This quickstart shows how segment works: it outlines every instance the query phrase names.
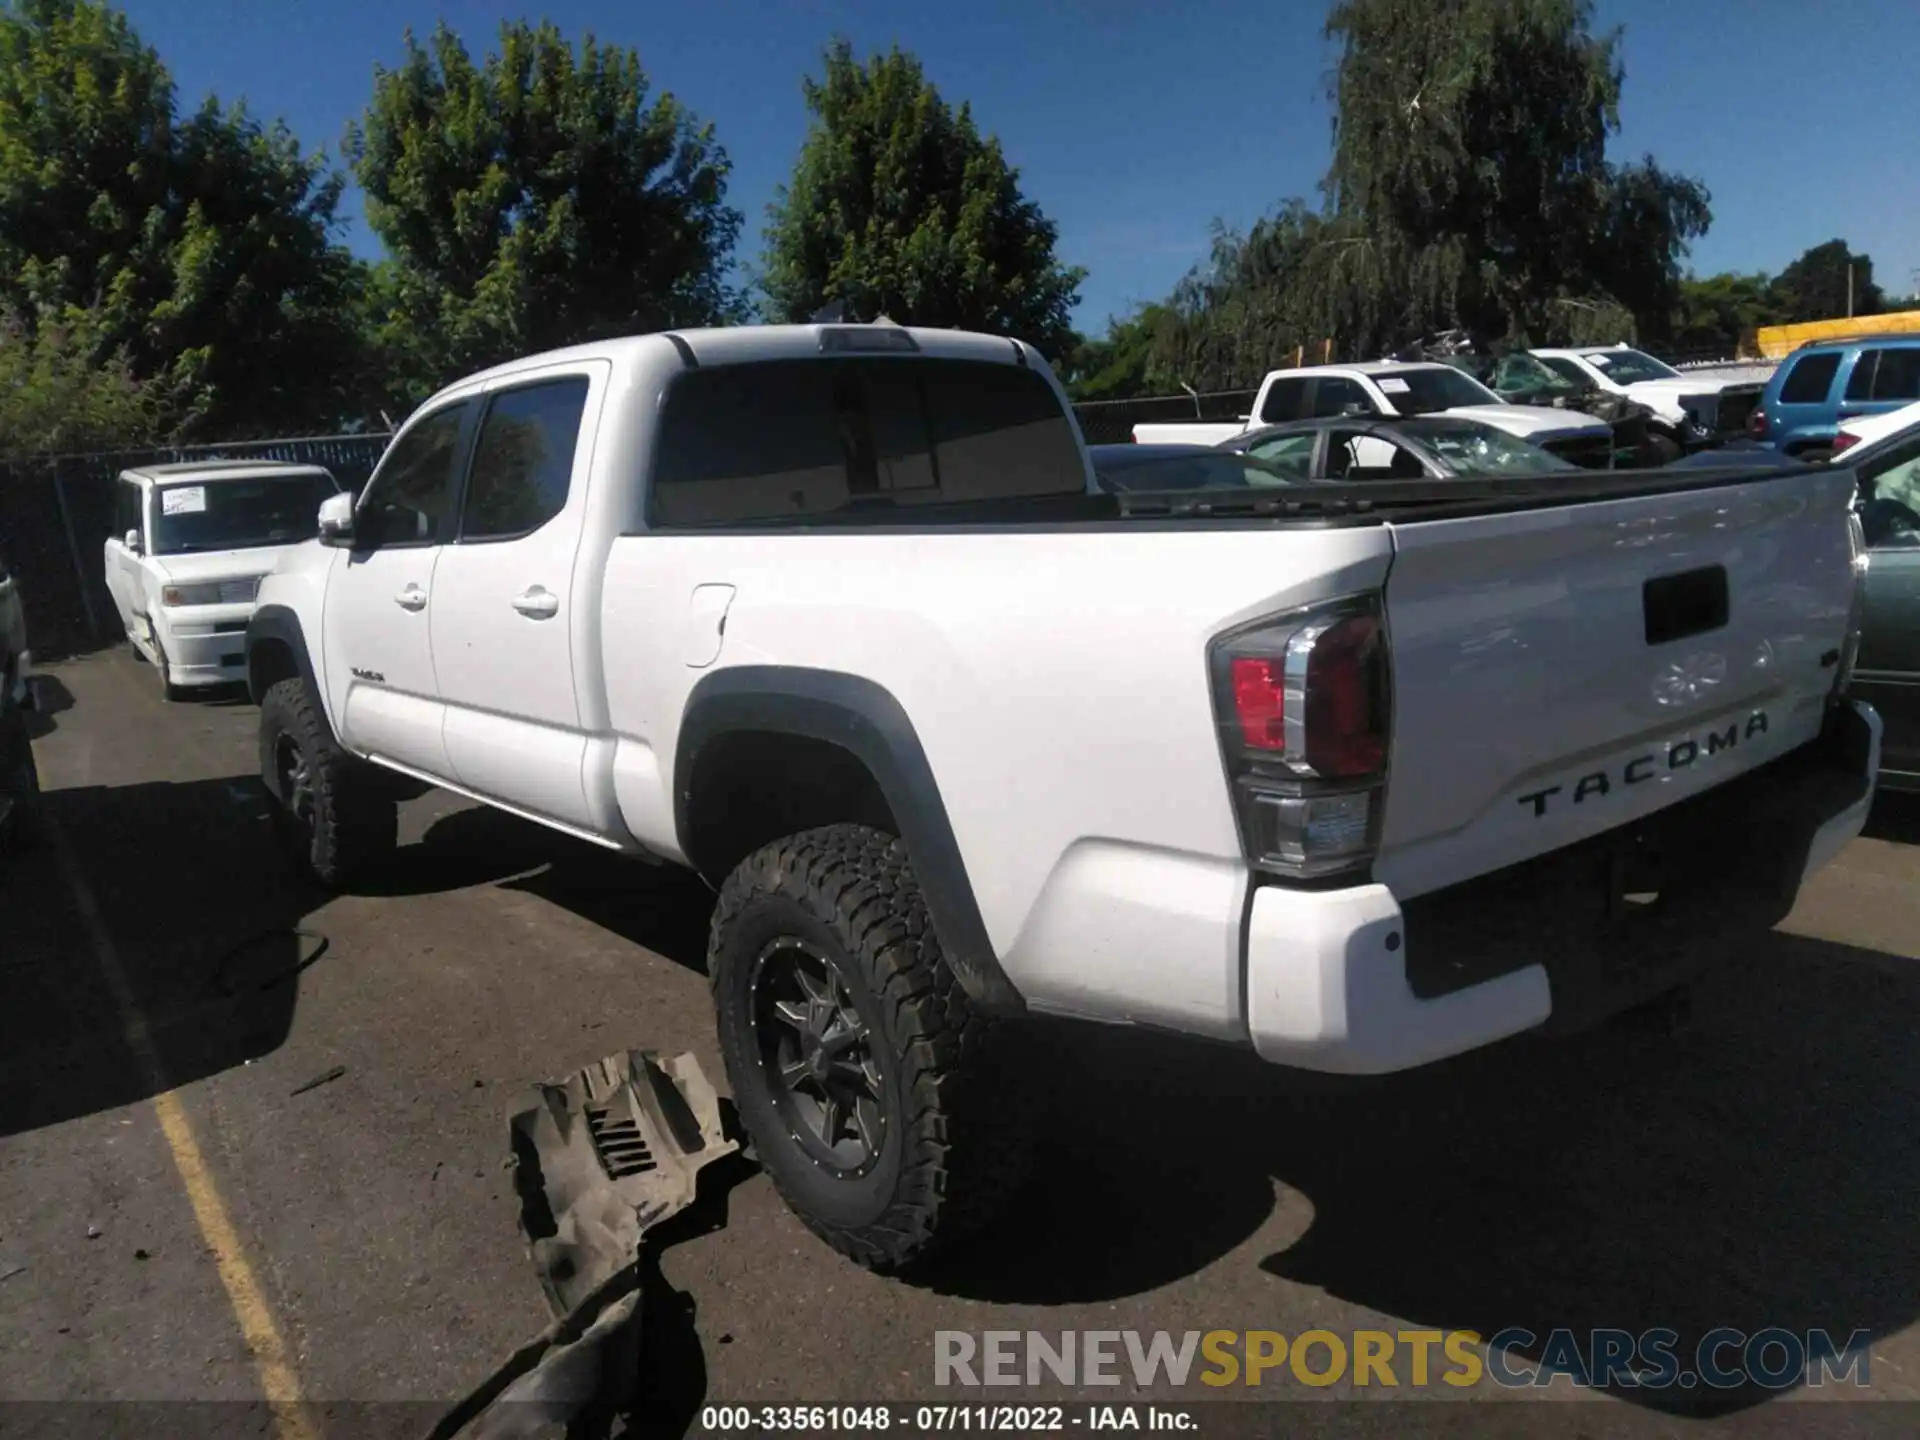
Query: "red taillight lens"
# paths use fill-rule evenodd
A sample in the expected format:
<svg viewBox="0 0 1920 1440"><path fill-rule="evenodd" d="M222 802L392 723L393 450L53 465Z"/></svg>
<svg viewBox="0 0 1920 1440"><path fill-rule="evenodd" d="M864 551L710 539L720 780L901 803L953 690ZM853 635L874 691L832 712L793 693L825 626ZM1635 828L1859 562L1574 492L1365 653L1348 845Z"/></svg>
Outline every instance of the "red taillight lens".
<svg viewBox="0 0 1920 1440"><path fill-rule="evenodd" d="M1388 651L1378 596L1368 594L1285 616L1223 639L1212 656L1216 707L1244 851L1253 866L1281 878L1313 879L1364 870L1371 860L1378 830L1390 736Z"/></svg>
<svg viewBox="0 0 1920 1440"><path fill-rule="evenodd" d="M1758 406L1749 414L1748 429L1751 438L1758 440L1764 440L1770 431L1767 418L1764 408Z"/></svg>
<svg viewBox="0 0 1920 1440"><path fill-rule="evenodd" d="M1843 430L1837 433L1834 439L1831 454L1837 455L1859 443L1859 437Z"/></svg>
<svg viewBox="0 0 1920 1440"><path fill-rule="evenodd" d="M1235 713L1243 742L1251 749L1279 752L1285 751L1285 711L1284 662L1278 658L1238 657L1231 660L1230 673Z"/></svg>
<svg viewBox="0 0 1920 1440"><path fill-rule="evenodd" d="M1326 778L1356 778L1375 774L1385 762L1384 708L1380 682L1381 635L1378 617L1367 615L1343 620L1321 635L1313 644L1307 661L1304 703L1305 761L1316 775Z"/></svg>

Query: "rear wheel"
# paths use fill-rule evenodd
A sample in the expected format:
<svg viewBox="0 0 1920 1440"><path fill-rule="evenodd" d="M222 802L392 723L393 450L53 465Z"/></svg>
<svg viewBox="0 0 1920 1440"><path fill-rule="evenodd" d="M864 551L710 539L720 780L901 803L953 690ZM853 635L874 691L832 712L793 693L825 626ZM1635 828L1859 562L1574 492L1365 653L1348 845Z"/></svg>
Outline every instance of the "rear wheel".
<svg viewBox="0 0 1920 1440"><path fill-rule="evenodd" d="M339 747L302 680L292 679L273 684L261 701L261 777L274 801L276 822L295 862L305 875L328 889L342 889L391 854L397 844L397 806L375 770Z"/></svg>
<svg viewBox="0 0 1920 1440"><path fill-rule="evenodd" d="M1006 1035L978 1014L943 959L902 841L873 828L839 824L769 844L742 862L720 890L708 951L722 1052L737 1105L760 1162L795 1215L836 1249L870 1268L892 1271L916 1267L982 1230L1018 1188L1031 1134L1026 1098L1016 1094L1015 1067L999 1064Z"/></svg>

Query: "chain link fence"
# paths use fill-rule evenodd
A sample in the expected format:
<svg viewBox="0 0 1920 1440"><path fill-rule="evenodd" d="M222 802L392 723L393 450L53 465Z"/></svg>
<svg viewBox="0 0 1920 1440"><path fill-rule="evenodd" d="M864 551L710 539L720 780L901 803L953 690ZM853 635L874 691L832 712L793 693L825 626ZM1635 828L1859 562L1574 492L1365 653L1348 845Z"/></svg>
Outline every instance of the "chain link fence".
<svg viewBox="0 0 1920 1440"><path fill-rule="evenodd" d="M35 457L0 464L0 551L16 574L27 613L29 644L43 658L92 649L120 638L115 608L105 584L104 544L113 531L114 483L123 470L148 465L227 459L260 459L324 465L342 486L357 492L371 473L390 437L384 433L290 438L208 445L152 448L100 454Z"/></svg>

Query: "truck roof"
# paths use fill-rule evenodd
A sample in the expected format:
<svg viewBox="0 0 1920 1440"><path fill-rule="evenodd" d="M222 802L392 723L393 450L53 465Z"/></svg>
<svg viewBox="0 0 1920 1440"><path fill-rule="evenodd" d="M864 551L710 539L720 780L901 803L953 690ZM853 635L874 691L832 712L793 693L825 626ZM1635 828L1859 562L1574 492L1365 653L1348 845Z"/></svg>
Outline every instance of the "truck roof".
<svg viewBox="0 0 1920 1440"><path fill-rule="evenodd" d="M1353 374L1374 375L1412 370L1450 370L1454 367L1431 361L1395 361L1388 360L1332 364L1280 369L1268 372L1268 379L1279 377L1304 377L1323 374Z"/></svg>
<svg viewBox="0 0 1920 1440"><path fill-rule="evenodd" d="M156 483L190 480L206 483L304 474L332 476L324 466L267 459L213 459L211 460L141 465L121 470L121 478Z"/></svg>
<svg viewBox="0 0 1920 1440"><path fill-rule="evenodd" d="M435 394L428 404L467 389L558 364L603 359L621 367L670 345L686 364L734 364L764 360L817 358L831 347L846 353L886 354L908 351L945 358L990 361L1023 366L1043 363L1031 346L1011 338L950 329L901 326L884 321L871 324L848 323L689 328L610 338L521 357L461 378Z"/></svg>

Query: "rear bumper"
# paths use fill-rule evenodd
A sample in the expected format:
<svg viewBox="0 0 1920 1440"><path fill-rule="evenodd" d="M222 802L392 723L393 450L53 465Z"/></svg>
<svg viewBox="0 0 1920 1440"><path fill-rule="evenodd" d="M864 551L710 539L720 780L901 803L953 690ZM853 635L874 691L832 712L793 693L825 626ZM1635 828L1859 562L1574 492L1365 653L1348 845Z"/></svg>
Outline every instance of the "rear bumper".
<svg viewBox="0 0 1920 1440"><path fill-rule="evenodd" d="M1862 832L1872 800L1883 727L1870 705L1851 701L1835 707L1820 738L1780 760L1634 825L1403 905L1382 884L1319 892L1266 887L1256 890L1247 915L1245 955L1247 1023L1254 1048L1266 1060L1321 1071L1367 1075L1416 1067L1532 1029L1576 1030L1670 988L1707 966L1733 957L1785 917L1804 882Z"/></svg>

